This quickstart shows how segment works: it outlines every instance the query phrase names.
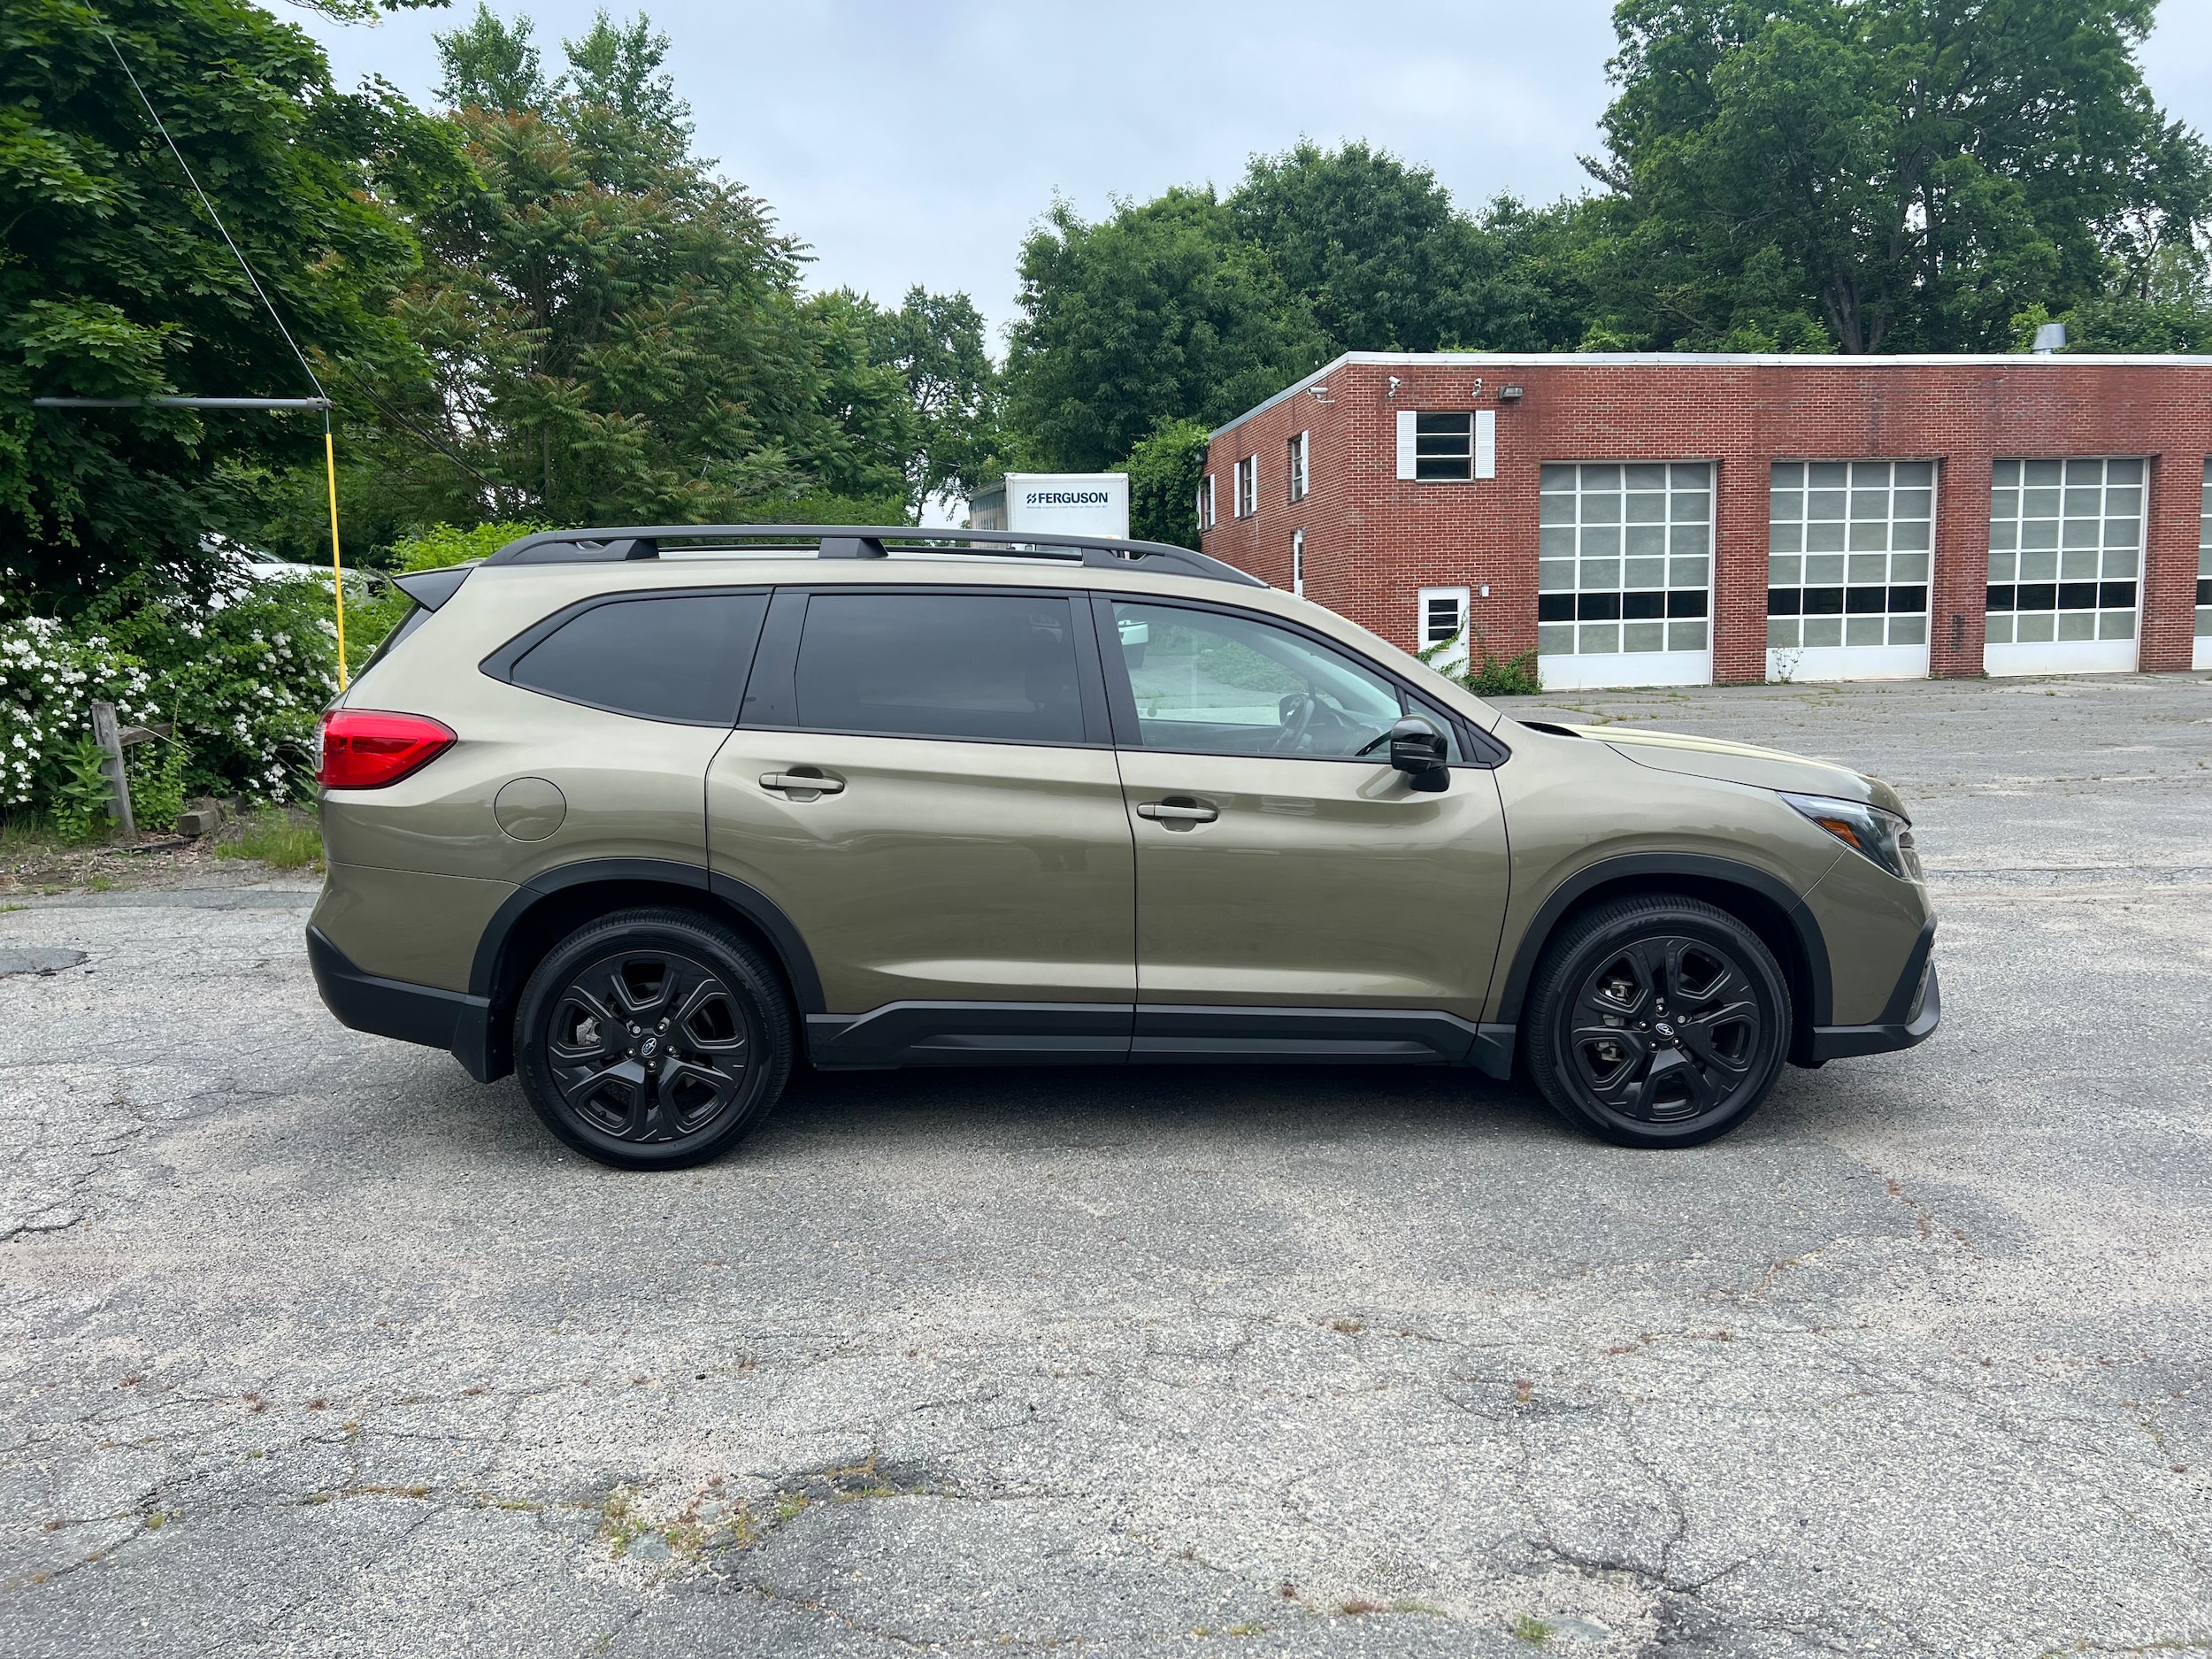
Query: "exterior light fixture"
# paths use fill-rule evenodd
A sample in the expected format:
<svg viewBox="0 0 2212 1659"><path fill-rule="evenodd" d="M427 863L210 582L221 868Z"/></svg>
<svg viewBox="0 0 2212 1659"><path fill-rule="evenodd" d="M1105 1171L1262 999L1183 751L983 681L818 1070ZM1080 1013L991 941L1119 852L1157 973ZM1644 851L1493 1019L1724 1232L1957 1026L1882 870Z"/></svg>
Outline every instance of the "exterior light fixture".
<svg viewBox="0 0 2212 1659"><path fill-rule="evenodd" d="M1509 383L1501 387L1497 394L1499 401L1503 403L1514 403L1521 401L1524 396L1524 388L1517 383Z"/></svg>

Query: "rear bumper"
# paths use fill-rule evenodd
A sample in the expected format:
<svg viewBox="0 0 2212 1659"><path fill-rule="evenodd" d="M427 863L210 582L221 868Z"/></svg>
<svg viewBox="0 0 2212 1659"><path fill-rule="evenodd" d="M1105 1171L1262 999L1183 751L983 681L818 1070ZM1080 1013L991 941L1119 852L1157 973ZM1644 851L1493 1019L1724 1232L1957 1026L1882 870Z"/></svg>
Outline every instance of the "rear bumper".
<svg viewBox="0 0 2212 1659"><path fill-rule="evenodd" d="M488 1052L490 1007L487 998L379 977L357 969L318 927L311 925L305 932L310 963L322 1001L339 1021L351 1029L449 1051L479 1082L491 1080Z"/></svg>
<svg viewBox="0 0 2212 1659"><path fill-rule="evenodd" d="M1932 917L1918 936L1880 1021L1866 1025L1817 1027L1811 1033L1811 1064L1819 1064L1830 1060L1909 1048L1932 1036L1940 1023L1939 979L1931 958L1936 923Z"/></svg>

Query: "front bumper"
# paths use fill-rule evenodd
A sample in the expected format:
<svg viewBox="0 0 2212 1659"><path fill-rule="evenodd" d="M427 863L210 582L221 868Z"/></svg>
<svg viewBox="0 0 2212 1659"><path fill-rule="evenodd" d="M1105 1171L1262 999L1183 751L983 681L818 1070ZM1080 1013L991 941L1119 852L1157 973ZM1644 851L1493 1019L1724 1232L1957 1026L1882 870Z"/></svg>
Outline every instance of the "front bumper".
<svg viewBox="0 0 2212 1659"><path fill-rule="evenodd" d="M1880 1020L1870 1025L1816 1027L1811 1033L1810 1060L1815 1066L1830 1060L1909 1048L1932 1036L1940 1021L1940 985L1931 956L1937 920L1930 917L1916 941Z"/></svg>
<svg viewBox="0 0 2212 1659"><path fill-rule="evenodd" d="M375 976L359 970L319 928L311 925L305 932L311 965L322 1001L341 1023L352 1029L449 1051L479 1082L491 1080L488 1054L489 999Z"/></svg>

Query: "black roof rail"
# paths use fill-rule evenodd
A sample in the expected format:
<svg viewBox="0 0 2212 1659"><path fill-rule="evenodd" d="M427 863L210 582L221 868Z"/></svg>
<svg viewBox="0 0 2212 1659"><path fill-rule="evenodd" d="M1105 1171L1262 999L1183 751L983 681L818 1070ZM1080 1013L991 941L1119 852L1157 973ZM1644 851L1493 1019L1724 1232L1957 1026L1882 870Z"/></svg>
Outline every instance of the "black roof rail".
<svg viewBox="0 0 2212 1659"><path fill-rule="evenodd" d="M917 551L961 551L977 549L1009 557L1062 558L1095 568L1137 568L1263 588L1267 583L1223 561L1171 544L1056 534L886 526L757 524L595 527L538 533L510 542L482 562L486 566L614 562L659 557L664 541L707 543L808 541L818 543L817 557L826 558L885 558L895 549Z"/></svg>

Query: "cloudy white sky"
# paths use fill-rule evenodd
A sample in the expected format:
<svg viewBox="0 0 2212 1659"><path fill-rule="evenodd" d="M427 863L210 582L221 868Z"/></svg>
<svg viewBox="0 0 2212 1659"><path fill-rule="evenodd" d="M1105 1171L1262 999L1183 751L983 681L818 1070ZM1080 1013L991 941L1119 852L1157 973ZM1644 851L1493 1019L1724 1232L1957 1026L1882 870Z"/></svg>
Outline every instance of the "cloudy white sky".
<svg viewBox="0 0 2212 1659"><path fill-rule="evenodd" d="M1013 312L1016 251L1025 230L1057 194L1094 218L1118 196L1144 198L1176 183L1233 183L1252 152L1281 150L1306 134L1323 144L1359 137L1429 165L1463 204L1506 192L1540 202L1583 186L1577 154L1595 150L1611 40L1609 0L1371 0L1365 6L1307 0L1110 0L1076 4L1010 0L642 0L673 46L669 65L697 120L699 148L772 205L784 228L813 247L813 286L852 285L894 303L911 282L969 292L997 326ZM342 84L377 73L424 100L439 76L432 36L473 12L474 0L457 0L449 11L401 13L372 27L344 27L278 5L325 42ZM2145 58L2153 91L2174 115L2212 128L2212 4L2167 0ZM591 0L527 0L549 60L589 25ZM619 19L640 0L613 0Z"/></svg>

